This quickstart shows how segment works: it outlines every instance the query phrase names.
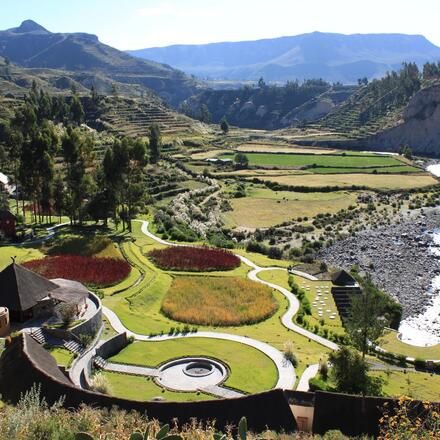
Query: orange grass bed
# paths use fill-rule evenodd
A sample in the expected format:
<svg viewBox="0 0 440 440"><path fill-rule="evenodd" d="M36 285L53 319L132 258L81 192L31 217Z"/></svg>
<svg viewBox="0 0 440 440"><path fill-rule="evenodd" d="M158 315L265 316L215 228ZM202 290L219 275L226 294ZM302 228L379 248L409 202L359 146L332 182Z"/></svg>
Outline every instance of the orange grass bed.
<svg viewBox="0 0 440 440"><path fill-rule="evenodd" d="M192 324L215 326L233 326L251 324L267 319L278 309L278 303L274 297L271 289L254 281L238 278L214 277L193 277L179 277L175 278L162 303L162 312L168 317L177 321Z"/></svg>

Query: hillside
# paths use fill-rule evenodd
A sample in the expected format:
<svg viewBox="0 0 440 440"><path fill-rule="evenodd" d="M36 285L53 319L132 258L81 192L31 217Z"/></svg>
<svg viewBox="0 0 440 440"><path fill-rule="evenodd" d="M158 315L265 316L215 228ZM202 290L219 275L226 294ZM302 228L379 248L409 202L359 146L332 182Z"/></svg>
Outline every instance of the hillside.
<svg viewBox="0 0 440 440"><path fill-rule="evenodd" d="M383 76L387 71L396 69L405 61L412 61L421 64L427 61L440 60L440 49L420 35L387 34L363 34L347 35L316 32L294 36L253 41L231 42L197 45L177 45L160 48L153 48L128 51L132 55L165 63L202 78L236 80L256 80L262 76L269 81L282 81L297 79L321 78L330 82L341 82L345 84L354 84L358 78L368 77L369 79Z"/></svg>
<svg viewBox="0 0 440 440"><path fill-rule="evenodd" d="M198 84L182 72L165 65L153 61L141 60L111 47L100 42L97 36L83 33L52 33L31 20L27 20L18 27L0 32L0 55L19 67L32 68L55 69L59 71L68 71L76 73L74 80L89 88L95 82L110 83L114 82L151 89L172 104L176 104L194 93Z"/></svg>
<svg viewBox="0 0 440 440"><path fill-rule="evenodd" d="M211 120L217 124L224 115L230 123L240 127L272 130L285 127L301 125L306 122L313 122L326 115L351 95L355 88L344 86L333 86L321 80L310 80L300 84L296 82L289 82L284 87L262 85L255 87L246 86L236 90L208 90L186 100L181 106L181 110L189 116L199 119L204 119L207 108Z"/></svg>

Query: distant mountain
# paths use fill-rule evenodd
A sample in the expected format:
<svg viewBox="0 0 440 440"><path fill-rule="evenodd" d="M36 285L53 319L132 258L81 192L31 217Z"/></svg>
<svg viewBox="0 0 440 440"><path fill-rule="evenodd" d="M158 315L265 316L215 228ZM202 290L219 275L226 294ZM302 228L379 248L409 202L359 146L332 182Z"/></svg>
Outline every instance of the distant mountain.
<svg viewBox="0 0 440 440"><path fill-rule="evenodd" d="M151 89L171 103L176 104L187 97L193 94L197 87L196 82L180 71L154 61L142 60L113 48L100 42L97 36L84 33L53 33L31 20L26 20L19 27L0 31L0 56L8 59L19 67L34 68L56 69L87 74L101 74L110 78L115 82L140 85Z"/></svg>
<svg viewBox="0 0 440 440"><path fill-rule="evenodd" d="M385 34L361 34L349 35L315 32L296 36L253 41L218 43L199 45L177 45L160 48L153 48L128 51L132 55L166 64L203 78L231 80L258 80L261 76L267 81L283 81L297 79L321 78L327 81L352 84L362 77L374 78L383 76L387 71L398 69L403 61L411 61L421 64L427 61L440 61L440 48L434 45L421 35Z"/></svg>

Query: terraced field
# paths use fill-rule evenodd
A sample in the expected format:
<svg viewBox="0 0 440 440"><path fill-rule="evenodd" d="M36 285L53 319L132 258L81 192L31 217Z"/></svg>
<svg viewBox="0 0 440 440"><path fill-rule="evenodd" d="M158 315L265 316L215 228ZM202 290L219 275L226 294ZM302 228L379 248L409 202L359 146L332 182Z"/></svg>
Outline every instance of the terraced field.
<svg viewBox="0 0 440 440"><path fill-rule="evenodd" d="M324 154L284 154L262 153L246 153L250 166L261 167L277 167L281 168L298 167L311 167L307 169L314 173L321 173L326 172L331 173L354 172L358 171L363 172L383 172L413 172L420 171L418 168L407 165L394 157L374 155L346 155L342 154L338 155ZM219 157L223 159L232 158L231 154L226 154Z"/></svg>

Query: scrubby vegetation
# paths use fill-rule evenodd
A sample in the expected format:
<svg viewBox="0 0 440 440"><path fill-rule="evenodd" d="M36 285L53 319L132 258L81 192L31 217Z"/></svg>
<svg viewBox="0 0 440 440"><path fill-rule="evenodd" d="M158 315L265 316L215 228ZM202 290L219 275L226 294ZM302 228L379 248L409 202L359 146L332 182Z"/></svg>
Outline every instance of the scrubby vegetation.
<svg viewBox="0 0 440 440"><path fill-rule="evenodd" d="M256 282L238 278L194 277L179 277L174 280L172 285L165 297L162 306L162 312L167 316L177 321L195 324L217 326L227 326L246 325L258 322L270 317L277 309L278 305L270 289Z"/></svg>
<svg viewBox="0 0 440 440"><path fill-rule="evenodd" d="M180 246L178 247L169 247L165 249L157 249L150 252L149 256L158 267L168 270L187 271L194 271L203 272L221 270L230 270L240 266L240 259L226 250L203 247L198 247Z"/></svg>

